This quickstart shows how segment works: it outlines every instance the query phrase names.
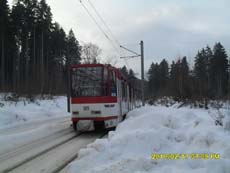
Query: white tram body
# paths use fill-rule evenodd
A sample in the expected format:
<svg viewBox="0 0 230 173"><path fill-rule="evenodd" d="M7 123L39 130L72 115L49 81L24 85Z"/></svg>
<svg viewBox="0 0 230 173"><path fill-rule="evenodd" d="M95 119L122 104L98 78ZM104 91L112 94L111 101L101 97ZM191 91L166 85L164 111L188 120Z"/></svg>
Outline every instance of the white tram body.
<svg viewBox="0 0 230 173"><path fill-rule="evenodd" d="M74 129L80 131L91 131L98 127L109 128L116 127L119 122L122 121L127 113L138 105L138 97L134 88L121 73L119 70L109 65L97 64L82 64L80 65L75 65L71 66L71 96L70 101L71 105L72 121Z"/></svg>

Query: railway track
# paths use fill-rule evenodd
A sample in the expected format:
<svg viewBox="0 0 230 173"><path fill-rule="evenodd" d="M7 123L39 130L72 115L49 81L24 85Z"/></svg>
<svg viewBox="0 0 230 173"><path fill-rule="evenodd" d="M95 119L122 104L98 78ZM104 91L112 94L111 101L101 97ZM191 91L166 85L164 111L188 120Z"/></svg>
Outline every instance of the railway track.
<svg viewBox="0 0 230 173"><path fill-rule="evenodd" d="M61 165L55 170L51 173L66 173L67 172L67 168L68 164L75 160L75 158L76 160L78 156L78 152L74 155L72 156L74 157L69 158L69 160ZM106 137L108 133L106 132L107 133L103 133L96 139L100 139Z"/></svg>
<svg viewBox="0 0 230 173"><path fill-rule="evenodd" d="M81 133L77 133L66 129L66 130L61 133L48 137L39 140L20 147L10 152L0 155L0 172L25 173L29 172L37 173L35 172L51 173L58 172L62 170L73 160L77 157L77 154L79 150L96 139L101 138L106 135L105 132Z"/></svg>

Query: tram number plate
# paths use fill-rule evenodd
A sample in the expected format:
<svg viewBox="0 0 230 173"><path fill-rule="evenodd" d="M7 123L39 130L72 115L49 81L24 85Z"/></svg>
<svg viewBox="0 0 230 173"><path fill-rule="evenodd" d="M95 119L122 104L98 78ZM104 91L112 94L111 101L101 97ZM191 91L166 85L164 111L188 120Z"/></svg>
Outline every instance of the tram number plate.
<svg viewBox="0 0 230 173"><path fill-rule="evenodd" d="M89 110L89 106L84 106L83 109L84 111L88 111Z"/></svg>

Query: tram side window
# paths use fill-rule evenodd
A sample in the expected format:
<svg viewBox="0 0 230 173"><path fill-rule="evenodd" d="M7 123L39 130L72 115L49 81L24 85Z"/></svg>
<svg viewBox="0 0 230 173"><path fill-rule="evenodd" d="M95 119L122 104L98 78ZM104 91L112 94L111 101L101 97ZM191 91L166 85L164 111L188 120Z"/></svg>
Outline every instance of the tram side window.
<svg viewBox="0 0 230 173"><path fill-rule="evenodd" d="M116 76L115 72L111 71L110 72L110 80L111 92L111 96L117 96L117 91L116 80Z"/></svg>

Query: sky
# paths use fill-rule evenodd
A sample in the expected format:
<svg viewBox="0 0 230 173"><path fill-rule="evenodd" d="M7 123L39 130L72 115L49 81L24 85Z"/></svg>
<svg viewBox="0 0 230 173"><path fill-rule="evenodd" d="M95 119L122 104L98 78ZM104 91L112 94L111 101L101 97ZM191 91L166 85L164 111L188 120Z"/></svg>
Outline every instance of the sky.
<svg viewBox="0 0 230 173"><path fill-rule="evenodd" d="M124 65L128 66L128 68L132 68L138 75L140 72L140 58L126 59L120 59L119 56L131 55L124 50L120 49L118 43L138 53L140 52L140 41L143 40L144 44L145 71L148 70L152 62L159 62L164 58L170 63L180 57L187 56L191 67L192 66L194 58L198 50L209 45L211 48L217 42L221 42L226 49L229 56L230 53L230 27L229 23L230 15L229 11L230 7L230 0L90 0L109 27L115 37L111 36L93 10L89 3L89 0L82 0L82 2L96 19L111 40L118 40L113 42L117 49L113 48L110 41L105 37L97 26L84 9L79 0L46 0L51 7L54 20L58 22L67 32L72 28L80 44L91 42L98 45L102 50L101 61L105 63L110 63L118 67Z"/></svg>

